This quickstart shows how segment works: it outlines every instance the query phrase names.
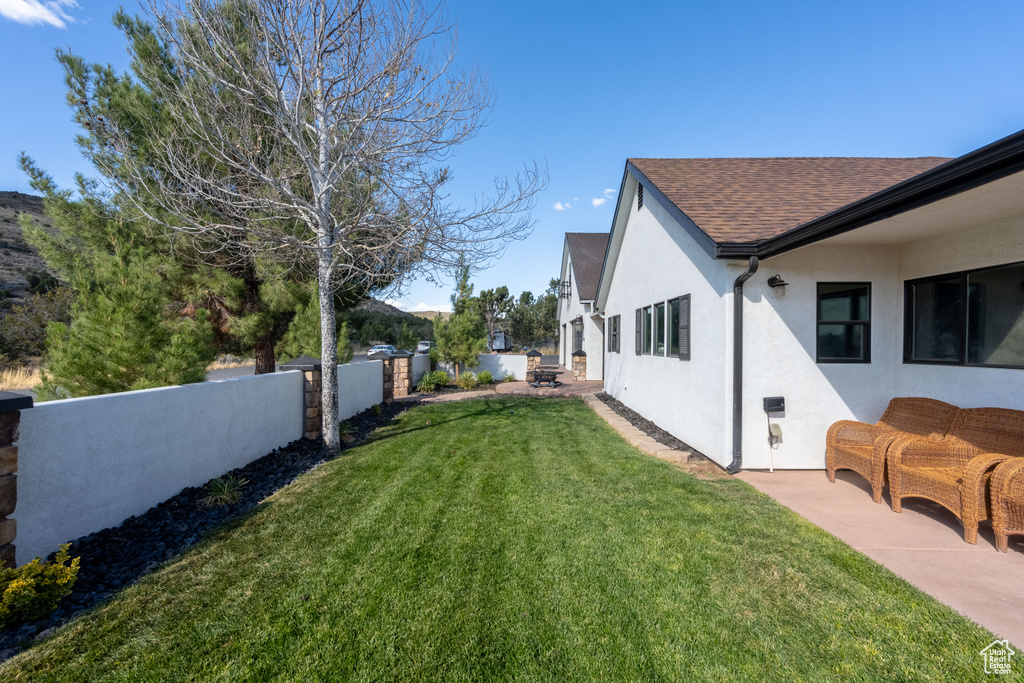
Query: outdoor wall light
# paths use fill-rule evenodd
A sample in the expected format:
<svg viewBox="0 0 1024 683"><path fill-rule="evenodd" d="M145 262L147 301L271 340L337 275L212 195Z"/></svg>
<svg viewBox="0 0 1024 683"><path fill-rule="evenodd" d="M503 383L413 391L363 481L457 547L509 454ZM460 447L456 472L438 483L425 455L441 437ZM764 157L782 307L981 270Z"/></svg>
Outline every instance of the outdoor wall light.
<svg viewBox="0 0 1024 683"><path fill-rule="evenodd" d="M780 274L776 274L769 277L767 283L773 290L776 297L779 297L785 295L785 287L789 284L783 280Z"/></svg>

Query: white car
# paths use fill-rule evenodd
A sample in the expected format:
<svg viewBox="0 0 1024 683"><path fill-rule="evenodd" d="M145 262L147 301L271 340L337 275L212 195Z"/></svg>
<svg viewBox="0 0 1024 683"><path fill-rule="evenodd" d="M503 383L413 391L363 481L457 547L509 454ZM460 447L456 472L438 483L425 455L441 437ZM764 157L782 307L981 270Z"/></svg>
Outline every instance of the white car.
<svg viewBox="0 0 1024 683"><path fill-rule="evenodd" d="M393 355L397 353L397 349L391 345L376 345L369 349L368 354L369 355L376 353L383 352L389 355Z"/></svg>
<svg viewBox="0 0 1024 683"><path fill-rule="evenodd" d="M428 353L435 344L434 342L430 341L423 340L418 343L416 350L417 353Z"/></svg>

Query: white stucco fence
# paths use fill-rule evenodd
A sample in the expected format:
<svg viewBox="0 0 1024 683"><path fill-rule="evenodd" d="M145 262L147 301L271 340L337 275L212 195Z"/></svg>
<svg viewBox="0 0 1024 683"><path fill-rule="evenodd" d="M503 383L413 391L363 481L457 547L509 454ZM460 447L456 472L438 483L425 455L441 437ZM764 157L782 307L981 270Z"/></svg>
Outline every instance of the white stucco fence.
<svg viewBox="0 0 1024 683"><path fill-rule="evenodd" d="M338 366L338 380L339 420L344 420L370 407L383 401L383 362L378 360L361 363L346 364Z"/></svg>
<svg viewBox="0 0 1024 683"><path fill-rule="evenodd" d="M414 386L417 384L424 374L430 371L430 359L428 354L418 354L413 357L412 362L413 373L412 382Z"/></svg>
<svg viewBox="0 0 1024 683"><path fill-rule="evenodd" d="M191 486L197 486L232 469L244 465L302 436L303 376L298 372L284 372L187 385L42 403L21 413L18 467L18 504L12 517L17 521L17 563L23 563L56 550L60 543L121 523Z"/></svg>
<svg viewBox="0 0 1024 683"><path fill-rule="evenodd" d="M510 374L518 380L526 379L527 363L527 356L520 354L480 354L478 358L479 364L469 370L476 375L485 370L491 372L493 379L498 382ZM439 363L438 368L446 372L454 378L454 369L451 365L444 363Z"/></svg>

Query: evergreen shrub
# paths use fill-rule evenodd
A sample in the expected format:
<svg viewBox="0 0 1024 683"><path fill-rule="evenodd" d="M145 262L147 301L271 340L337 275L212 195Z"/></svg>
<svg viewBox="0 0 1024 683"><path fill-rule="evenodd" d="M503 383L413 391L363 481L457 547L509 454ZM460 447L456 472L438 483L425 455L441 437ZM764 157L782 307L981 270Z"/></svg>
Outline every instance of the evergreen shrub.
<svg viewBox="0 0 1024 683"><path fill-rule="evenodd" d="M42 618L52 611L64 596L69 595L76 580L79 567L79 558L70 559L68 554L69 544L63 544L52 563L44 563L37 558L19 568L0 568L0 628Z"/></svg>

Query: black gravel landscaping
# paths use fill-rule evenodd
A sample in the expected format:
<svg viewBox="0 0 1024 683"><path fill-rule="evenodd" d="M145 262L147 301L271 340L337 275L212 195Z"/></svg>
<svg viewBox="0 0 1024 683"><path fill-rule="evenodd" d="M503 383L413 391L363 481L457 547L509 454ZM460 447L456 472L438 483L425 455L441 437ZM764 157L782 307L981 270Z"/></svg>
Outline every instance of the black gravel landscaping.
<svg viewBox="0 0 1024 683"><path fill-rule="evenodd" d="M79 571L73 590L47 618L0 631L0 661L5 660L85 610L108 598L119 590L190 547L218 526L251 510L269 495L290 483L299 475L315 468L327 460L322 450L322 441L303 438L293 442L227 474L248 481L240 490L240 501L213 507L202 502L211 492L204 486L186 488L178 494L138 516L127 519L118 527L105 529L72 541L68 555L81 558ZM374 430L388 423L417 402L404 401L376 406L346 420L349 426L348 439L342 442L343 450L364 441Z"/></svg>
<svg viewBox="0 0 1024 683"><path fill-rule="evenodd" d="M629 408L605 392L600 392L594 395L621 417L638 429L657 441L676 450L691 452L690 462L701 460L708 460L706 456L684 442L678 439L649 420Z"/></svg>

